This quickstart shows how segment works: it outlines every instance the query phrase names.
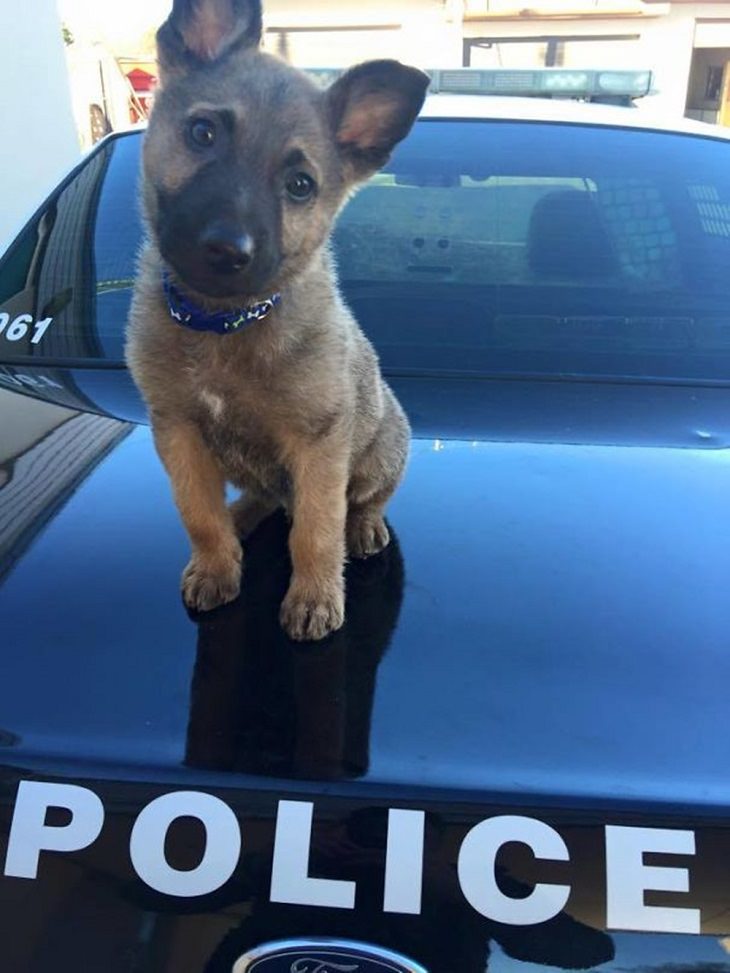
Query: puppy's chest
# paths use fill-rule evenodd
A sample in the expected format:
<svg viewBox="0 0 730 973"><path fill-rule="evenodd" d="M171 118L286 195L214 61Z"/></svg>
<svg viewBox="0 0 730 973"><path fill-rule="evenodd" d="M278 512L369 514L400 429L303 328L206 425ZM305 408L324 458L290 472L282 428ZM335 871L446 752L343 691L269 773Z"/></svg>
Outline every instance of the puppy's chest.
<svg viewBox="0 0 730 973"><path fill-rule="evenodd" d="M233 389L219 383L215 385L200 384L196 393L196 414L207 445L222 463L228 474L233 480L246 479L250 474L261 482L272 480L279 482L282 476L278 457L279 451L274 423L266 415L265 403L267 396L252 394L239 388Z"/></svg>

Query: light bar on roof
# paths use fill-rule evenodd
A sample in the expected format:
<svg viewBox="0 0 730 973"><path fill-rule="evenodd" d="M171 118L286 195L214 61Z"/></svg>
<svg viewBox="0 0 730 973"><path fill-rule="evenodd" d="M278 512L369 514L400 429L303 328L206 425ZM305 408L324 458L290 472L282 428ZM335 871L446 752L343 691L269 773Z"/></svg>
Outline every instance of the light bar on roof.
<svg viewBox="0 0 730 973"><path fill-rule="evenodd" d="M543 80L543 86L546 91L563 92L568 92L583 91L587 89L590 83L587 73L582 71L560 71L553 74L546 75Z"/></svg>
<svg viewBox="0 0 730 973"><path fill-rule="evenodd" d="M651 84L651 72L627 72L605 71L598 74L598 83L601 90L611 94L617 93L632 96L641 96L647 94Z"/></svg>
<svg viewBox="0 0 730 973"><path fill-rule="evenodd" d="M652 72L647 70L609 71L554 68L527 70L464 68L427 70L431 78L430 93L563 97L589 99L612 98L634 99L649 94L652 86ZM328 85L343 73L343 69L307 69L307 73L323 86Z"/></svg>
<svg viewBox="0 0 730 973"><path fill-rule="evenodd" d="M462 68L429 71L432 81L430 88L431 92L543 96L554 97L561 96L590 98L604 96L635 98L650 94L653 73L649 71L606 71L552 68L528 70L514 70Z"/></svg>

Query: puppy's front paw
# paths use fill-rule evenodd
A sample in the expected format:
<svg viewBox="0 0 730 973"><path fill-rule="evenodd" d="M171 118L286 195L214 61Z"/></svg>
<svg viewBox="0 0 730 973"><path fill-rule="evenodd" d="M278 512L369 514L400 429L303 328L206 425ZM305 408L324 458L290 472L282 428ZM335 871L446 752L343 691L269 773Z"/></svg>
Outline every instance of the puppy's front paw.
<svg viewBox="0 0 730 973"><path fill-rule="evenodd" d="M366 558L378 553L388 545L390 538L389 532L382 516L362 513L351 516L347 524L347 549L349 557L358 558Z"/></svg>
<svg viewBox="0 0 730 973"><path fill-rule="evenodd" d="M299 641L316 641L339 629L344 621L344 593L342 583L330 585L320 588L308 588L293 581L281 606L280 619L282 626L290 638Z"/></svg>
<svg viewBox="0 0 730 973"><path fill-rule="evenodd" d="M212 556L194 553L184 571L182 577L182 592L185 603L189 608L199 611L207 611L234 600L240 591L242 551L239 545L229 553Z"/></svg>

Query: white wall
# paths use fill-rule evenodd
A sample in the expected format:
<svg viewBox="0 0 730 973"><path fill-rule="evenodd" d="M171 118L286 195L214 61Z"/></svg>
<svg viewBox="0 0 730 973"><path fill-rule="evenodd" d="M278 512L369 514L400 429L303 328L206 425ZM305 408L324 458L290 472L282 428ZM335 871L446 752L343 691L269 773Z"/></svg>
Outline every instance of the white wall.
<svg viewBox="0 0 730 973"><path fill-rule="evenodd" d="M685 112L693 50L695 15L691 6L673 5L669 16L660 18L643 32L641 40L645 53L644 63L654 71L654 80L658 93L651 103L654 110L669 117L680 118Z"/></svg>
<svg viewBox="0 0 730 973"><path fill-rule="evenodd" d="M2 121L2 137L0 141L0 253L10 241L57 181L79 157L80 151L72 116L60 23L54 0L33 0L23 3L0 0L0 117Z"/></svg>
<svg viewBox="0 0 730 973"><path fill-rule="evenodd" d="M461 27L461 0L337 0L314 0L310 4L299 0L264 0L264 21L268 32L265 42L266 49L282 54L294 64L304 67L345 67L369 58L392 57L421 67L460 66L462 54ZM286 48L282 51L278 30L289 27L286 37Z"/></svg>

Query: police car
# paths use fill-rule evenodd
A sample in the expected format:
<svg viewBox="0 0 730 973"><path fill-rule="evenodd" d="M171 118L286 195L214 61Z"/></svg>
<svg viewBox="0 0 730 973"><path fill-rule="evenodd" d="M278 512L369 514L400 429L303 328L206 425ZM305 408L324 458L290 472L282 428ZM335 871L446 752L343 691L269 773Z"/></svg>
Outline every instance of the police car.
<svg viewBox="0 0 730 973"><path fill-rule="evenodd" d="M317 646L290 643L276 620L289 575L284 518L274 515L250 539L243 592L237 602L195 618L185 613L176 584L187 546L137 393L123 365L123 334L140 233L136 191L141 134L113 135L95 148L32 218L0 263L0 531L2 873L0 887L2 973L132 973L535 972L539 970L730 971L730 145L714 127L657 122L649 111L605 105L439 93L385 169L349 203L333 236L343 288L411 419L414 437L408 476L389 508L392 543L380 556L347 566L347 624ZM571 93L631 100L645 80L597 75Z"/></svg>

